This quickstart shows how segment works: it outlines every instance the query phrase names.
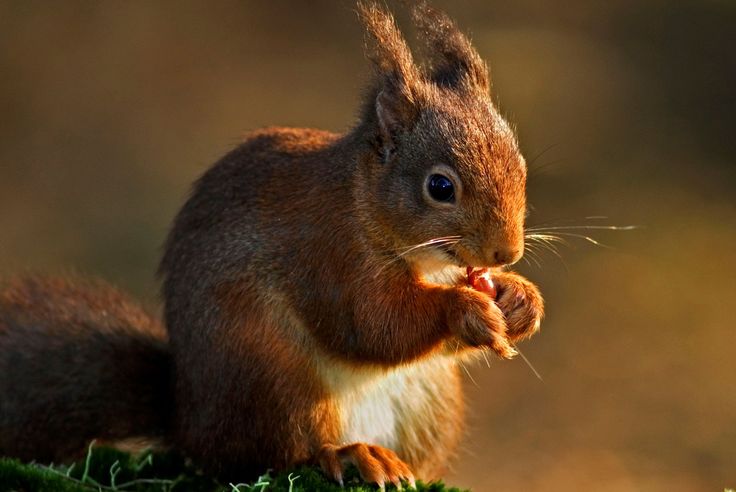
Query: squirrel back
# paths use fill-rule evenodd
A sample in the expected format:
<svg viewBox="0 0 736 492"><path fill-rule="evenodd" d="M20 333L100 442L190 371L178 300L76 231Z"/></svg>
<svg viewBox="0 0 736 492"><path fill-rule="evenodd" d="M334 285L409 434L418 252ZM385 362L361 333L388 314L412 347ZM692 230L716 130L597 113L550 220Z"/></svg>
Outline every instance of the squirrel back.
<svg viewBox="0 0 736 492"><path fill-rule="evenodd" d="M165 435L172 412L172 397L170 389L170 356L165 332L159 322L126 296L103 282L75 277L44 277L26 276L7 280L0 287L0 456L4 455L43 462L59 462L81 455L92 438L110 442L135 436L156 437Z"/></svg>

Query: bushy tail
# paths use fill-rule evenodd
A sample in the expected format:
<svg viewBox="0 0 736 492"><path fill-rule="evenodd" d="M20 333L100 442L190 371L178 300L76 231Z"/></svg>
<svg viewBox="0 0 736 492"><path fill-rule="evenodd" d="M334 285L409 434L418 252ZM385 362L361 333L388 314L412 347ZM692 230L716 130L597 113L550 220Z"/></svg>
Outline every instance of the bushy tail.
<svg viewBox="0 0 736 492"><path fill-rule="evenodd" d="M44 462L53 461L59 462L79 456L91 440L112 441L134 437L163 437L172 415L171 364L165 331L159 322L123 294L103 282L81 279L24 277L10 280L0 286L0 455Z"/></svg>

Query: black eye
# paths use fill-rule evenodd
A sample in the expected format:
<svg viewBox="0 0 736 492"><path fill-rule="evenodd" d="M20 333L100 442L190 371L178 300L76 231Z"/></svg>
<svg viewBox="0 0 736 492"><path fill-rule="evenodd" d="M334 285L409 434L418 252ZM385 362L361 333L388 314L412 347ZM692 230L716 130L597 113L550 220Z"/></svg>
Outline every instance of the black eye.
<svg viewBox="0 0 736 492"><path fill-rule="evenodd" d="M434 174L430 176L427 185L429 195L435 200L441 202L453 202L455 198L455 190L452 181L446 176L439 174Z"/></svg>

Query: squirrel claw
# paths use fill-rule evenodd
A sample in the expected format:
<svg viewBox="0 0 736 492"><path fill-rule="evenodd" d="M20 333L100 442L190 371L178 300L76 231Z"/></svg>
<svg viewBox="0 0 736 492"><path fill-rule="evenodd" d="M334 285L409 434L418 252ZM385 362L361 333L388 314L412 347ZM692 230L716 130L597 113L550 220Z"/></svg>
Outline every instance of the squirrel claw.
<svg viewBox="0 0 736 492"><path fill-rule="evenodd" d="M317 457L320 466L325 474L339 483L343 487L343 474L344 466L348 464L355 465L364 481L377 484L381 491L385 490L386 483L393 483L398 490L402 490L401 479L406 480L410 484L411 488L415 488L415 478L407 465L392 451L386 448L362 443L356 443L345 446L325 445L320 449Z"/></svg>
<svg viewBox="0 0 736 492"><path fill-rule="evenodd" d="M494 337L493 341L491 345L492 350L502 359L512 359L519 353L511 344L507 338L501 335L494 333Z"/></svg>

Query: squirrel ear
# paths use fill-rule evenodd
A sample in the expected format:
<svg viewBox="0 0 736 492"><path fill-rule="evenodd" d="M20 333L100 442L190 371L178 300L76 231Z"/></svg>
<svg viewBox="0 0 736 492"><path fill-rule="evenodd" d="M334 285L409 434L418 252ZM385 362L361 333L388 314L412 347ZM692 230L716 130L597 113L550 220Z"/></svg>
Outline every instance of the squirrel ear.
<svg viewBox="0 0 736 492"><path fill-rule="evenodd" d="M424 34L429 52L434 59L431 77L433 81L439 85L480 92L487 94L490 88L490 84L487 66L470 42L447 14L428 5L427 0L421 0L412 8L412 17L419 30Z"/></svg>
<svg viewBox="0 0 736 492"><path fill-rule="evenodd" d="M386 84L378 93L375 100L375 108L378 125L385 158L395 149L397 142L396 140L398 135L412 126L416 118L418 112L411 94L399 87L397 87L392 84Z"/></svg>
<svg viewBox="0 0 736 492"><path fill-rule="evenodd" d="M373 63L377 84L375 101L369 101L374 107L385 153L389 153L396 144L395 138L397 134L411 126L417 114L416 103L423 81L420 70L416 67L410 50L396 24L392 15L373 2L368 3L358 2L357 7L358 14L364 26L368 37L367 54Z"/></svg>

